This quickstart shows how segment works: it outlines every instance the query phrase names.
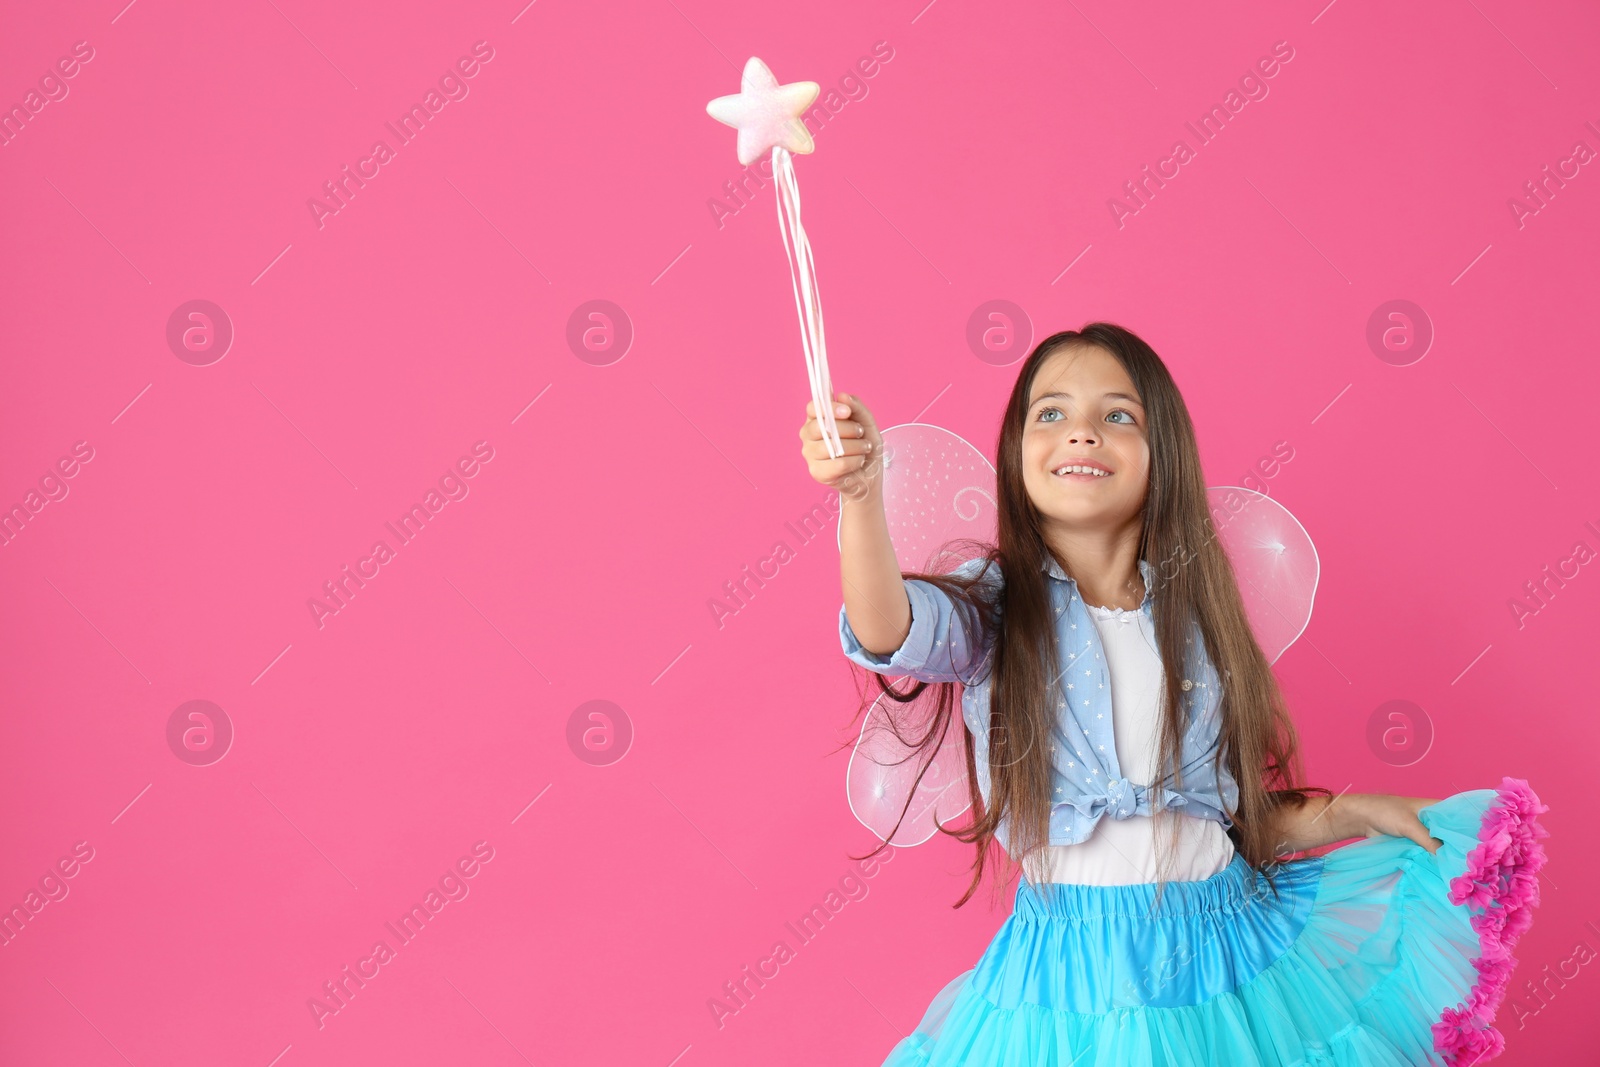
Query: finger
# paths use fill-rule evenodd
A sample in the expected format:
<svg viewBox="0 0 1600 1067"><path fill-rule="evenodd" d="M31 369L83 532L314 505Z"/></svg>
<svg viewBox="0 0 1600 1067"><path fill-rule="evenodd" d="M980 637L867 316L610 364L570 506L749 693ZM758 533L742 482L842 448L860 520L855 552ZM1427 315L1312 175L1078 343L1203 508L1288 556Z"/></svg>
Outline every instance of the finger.
<svg viewBox="0 0 1600 1067"><path fill-rule="evenodd" d="M1430 853L1434 853L1442 846L1443 842L1431 836L1424 825L1419 820L1415 820L1414 825L1408 828L1407 836Z"/></svg>
<svg viewBox="0 0 1600 1067"><path fill-rule="evenodd" d="M828 481L836 484L850 479L859 474L867 473L875 461L871 455L847 455L831 462L835 467L835 472L828 477Z"/></svg>
<svg viewBox="0 0 1600 1067"><path fill-rule="evenodd" d="M805 442L801 452L805 458L812 461L820 461L838 458L829 455L826 442L818 438ZM846 439L840 441L840 453L844 456L869 456L872 451L871 443L860 439Z"/></svg>
<svg viewBox="0 0 1600 1067"><path fill-rule="evenodd" d="M815 457L807 459L809 471L813 478L825 484L836 484L846 476L872 471L874 462L872 457L860 454L852 455L848 454L837 458Z"/></svg>
<svg viewBox="0 0 1600 1067"><path fill-rule="evenodd" d="M867 457L846 457L839 460L812 465L811 473L814 479L820 483L837 489L850 485L866 475L865 466Z"/></svg>
<svg viewBox="0 0 1600 1067"><path fill-rule="evenodd" d="M835 423L838 435L842 439L862 438L866 436L866 430L861 424L850 420L840 420ZM801 429L802 438L812 440L821 440L824 434L819 420L811 419Z"/></svg>
<svg viewBox="0 0 1600 1067"><path fill-rule="evenodd" d="M840 393L840 397L849 405L849 414L852 419L869 426L874 424L872 416L865 406L860 402L859 398L851 394Z"/></svg>

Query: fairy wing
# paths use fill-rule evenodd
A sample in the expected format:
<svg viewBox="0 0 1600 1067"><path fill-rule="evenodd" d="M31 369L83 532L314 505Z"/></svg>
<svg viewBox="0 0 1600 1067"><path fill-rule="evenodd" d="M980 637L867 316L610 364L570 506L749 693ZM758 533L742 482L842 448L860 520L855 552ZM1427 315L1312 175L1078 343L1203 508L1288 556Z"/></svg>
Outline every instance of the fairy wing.
<svg viewBox="0 0 1600 1067"><path fill-rule="evenodd" d="M930 572L939 549L954 538L975 538L992 543L995 536L995 470L981 452L965 439L941 427L912 422L880 430L884 444L883 498L890 534L902 572ZM934 836L939 826L961 816L970 807L960 713L950 715L944 738L919 785L916 780L922 764L913 751L898 739L890 721L891 711L904 732L926 730L926 720L916 723L917 704L903 705L882 694L867 712L847 769L847 797L857 819L880 838L900 846L919 844Z"/></svg>
<svg viewBox="0 0 1600 1067"><path fill-rule="evenodd" d="M902 571L928 571L940 547L956 538L975 538L992 543L995 536L995 470L984 455L966 439L935 425L912 423L882 429L884 456L883 494L888 527ZM891 711L907 733L907 707L881 694L868 711L847 768L847 799L858 820L880 838L900 847L924 843L942 826L970 808L960 714L950 716L943 741L918 784L919 759L897 736L890 720ZM1237 485L1207 489L1219 539L1234 569L1251 626L1270 663L1275 661L1304 632L1310 618L1320 569L1316 549L1302 525L1276 499Z"/></svg>
<svg viewBox="0 0 1600 1067"><path fill-rule="evenodd" d="M1253 632L1269 663L1274 663L1306 629L1310 620L1320 569L1318 555L1309 534L1294 516L1275 499L1251 489L1235 486L1208 487L1210 507L1219 540L1231 562Z"/></svg>

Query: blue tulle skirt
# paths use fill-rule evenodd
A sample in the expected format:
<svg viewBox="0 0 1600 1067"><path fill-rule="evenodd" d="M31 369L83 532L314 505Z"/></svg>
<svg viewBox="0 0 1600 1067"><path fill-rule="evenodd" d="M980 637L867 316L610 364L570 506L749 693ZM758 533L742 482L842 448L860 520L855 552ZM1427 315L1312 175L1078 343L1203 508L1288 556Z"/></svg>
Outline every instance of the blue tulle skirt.
<svg viewBox="0 0 1600 1067"><path fill-rule="evenodd" d="M1480 1064L1504 1048L1493 1018L1515 963L1510 948L1530 923L1544 857L1537 814L1546 810L1524 781L1506 778L1499 788L1458 793L1420 811L1420 820L1443 845L1434 854L1406 838L1379 836L1281 865L1274 885L1237 855L1226 869L1209 879L1166 883L1159 901L1154 884L1103 886L1019 881L1013 910L976 964L939 990L917 1028L894 1047L883 1067L1014 1065L1062 1067L1393 1067Z"/></svg>

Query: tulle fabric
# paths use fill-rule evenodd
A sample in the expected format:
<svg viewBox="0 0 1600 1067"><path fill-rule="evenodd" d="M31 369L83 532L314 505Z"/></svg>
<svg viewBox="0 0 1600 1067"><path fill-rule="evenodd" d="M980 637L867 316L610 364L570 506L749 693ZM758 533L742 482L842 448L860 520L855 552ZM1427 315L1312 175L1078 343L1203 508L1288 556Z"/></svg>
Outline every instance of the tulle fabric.
<svg viewBox="0 0 1600 1067"><path fill-rule="evenodd" d="M1538 813L1547 810L1524 781L1506 778L1500 787L1457 793L1421 811L1419 818L1442 846L1433 854L1407 838L1375 837L1285 865L1278 893L1248 888L1242 859L1209 880L1168 883L1162 901L1152 908L1154 886L1018 885L1016 907L974 968L956 976L936 994L916 1030L893 1048L883 1067L1018 1065L1074 1067L1398 1067L1479 1065L1504 1049L1493 1020L1516 960L1509 951L1530 923L1544 857Z"/></svg>

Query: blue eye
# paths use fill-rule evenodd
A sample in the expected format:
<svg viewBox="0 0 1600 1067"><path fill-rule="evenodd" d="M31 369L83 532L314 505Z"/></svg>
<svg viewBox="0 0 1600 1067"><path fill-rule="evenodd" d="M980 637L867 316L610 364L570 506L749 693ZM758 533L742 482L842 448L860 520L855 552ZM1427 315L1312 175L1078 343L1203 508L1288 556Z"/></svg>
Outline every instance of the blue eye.
<svg viewBox="0 0 1600 1067"><path fill-rule="evenodd" d="M1036 421L1046 422L1059 420L1046 420L1045 415L1052 412L1059 415L1063 413L1055 406L1047 406L1040 411ZM1128 421L1124 423L1117 423L1123 425L1138 425L1132 413L1125 409L1118 408L1107 414L1108 416L1119 413L1128 416Z"/></svg>

